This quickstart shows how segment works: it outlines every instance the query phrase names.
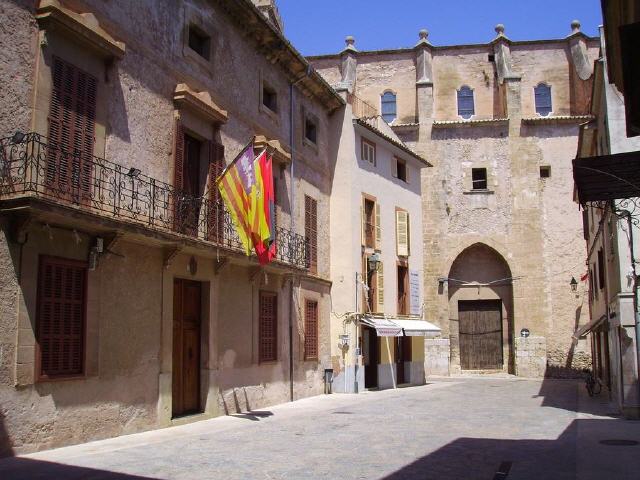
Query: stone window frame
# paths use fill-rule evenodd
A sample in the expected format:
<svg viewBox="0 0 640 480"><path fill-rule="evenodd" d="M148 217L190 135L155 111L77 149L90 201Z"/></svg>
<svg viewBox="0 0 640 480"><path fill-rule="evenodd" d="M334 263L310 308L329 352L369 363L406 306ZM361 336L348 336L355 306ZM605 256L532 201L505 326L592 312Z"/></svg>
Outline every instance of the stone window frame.
<svg viewBox="0 0 640 480"><path fill-rule="evenodd" d="M319 137L319 121L318 116L313 113L304 107L302 109L302 139L303 145L309 147L318 153ZM307 121L313 124L315 128L316 134L316 138L315 142L307 137Z"/></svg>
<svg viewBox="0 0 640 480"><path fill-rule="evenodd" d="M264 72L260 69L259 82L259 111L267 115L273 121L277 124L279 124L280 112L281 108L278 108L279 101L278 100L279 95L277 89L273 85L275 84L265 77ZM273 110L264 103L264 92L265 88L273 91L276 96L276 111Z"/></svg>
<svg viewBox="0 0 640 480"><path fill-rule="evenodd" d="M495 192L492 187L494 186L495 182L494 171L490 166L485 163L479 163L481 164L470 166L465 168L463 174L464 178L463 191L464 195L478 195L494 194ZM486 189L473 189L472 171L475 169L486 169L486 180L487 184Z"/></svg>
<svg viewBox="0 0 640 480"><path fill-rule="evenodd" d="M397 92L391 89L385 89L380 95L380 115L384 121L390 125L397 121L398 117L398 104L397 99L398 95ZM383 103L383 97L388 94L392 94L393 96L395 110L394 114L394 118L389 122L384 118L383 107L382 109Z"/></svg>
<svg viewBox="0 0 640 480"><path fill-rule="evenodd" d="M471 86L467 84L462 84L459 88L455 90L455 94L456 114L457 116L465 121L470 121L474 119L477 115L476 110L475 93L475 89L471 87ZM471 92L471 96L473 105L473 113L467 118L460 114L460 109L459 94L463 89L467 89Z"/></svg>
<svg viewBox="0 0 640 480"><path fill-rule="evenodd" d="M539 117L544 118L548 118L554 116L554 111L553 107L555 102L553 100L553 93L554 89L552 87L548 82L544 81L539 81L541 82L536 83L532 89L533 103L535 114ZM542 114L538 112L538 105L536 101L536 89L541 86L546 86L549 90L549 96L551 104L550 107L550 111L546 115L542 115Z"/></svg>
<svg viewBox="0 0 640 480"><path fill-rule="evenodd" d="M197 63L210 71L213 71L213 63L215 56L215 35L216 29L213 24L205 20L199 11L189 5L185 5L184 24L182 30L182 53L185 58ZM189 33L192 27L198 30L200 34L208 37L209 42L207 59L194 50L189 45Z"/></svg>

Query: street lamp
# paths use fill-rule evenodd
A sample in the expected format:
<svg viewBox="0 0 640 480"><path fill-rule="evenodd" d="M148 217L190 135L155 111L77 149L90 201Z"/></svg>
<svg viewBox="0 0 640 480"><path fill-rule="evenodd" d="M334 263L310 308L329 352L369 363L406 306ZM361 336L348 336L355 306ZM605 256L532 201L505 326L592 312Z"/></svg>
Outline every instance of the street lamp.
<svg viewBox="0 0 640 480"><path fill-rule="evenodd" d="M572 277L570 283L571 290L572 292L576 292L577 291L577 287L578 283L575 278L576 277Z"/></svg>
<svg viewBox="0 0 640 480"><path fill-rule="evenodd" d="M377 253L373 253L367 257L368 263L368 267L370 272L378 271L380 263L381 263L379 254Z"/></svg>

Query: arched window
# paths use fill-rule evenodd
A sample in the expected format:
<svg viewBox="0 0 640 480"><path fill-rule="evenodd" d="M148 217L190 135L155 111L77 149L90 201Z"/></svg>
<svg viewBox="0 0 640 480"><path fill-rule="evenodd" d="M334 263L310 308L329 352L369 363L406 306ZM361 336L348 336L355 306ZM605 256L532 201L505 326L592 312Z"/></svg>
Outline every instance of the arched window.
<svg viewBox="0 0 640 480"><path fill-rule="evenodd" d="M474 103L473 90L467 86L463 86L457 92L458 115L465 119L469 119L475 114L474 107Z"/></svg>
<svg viewBox="0 0 640 480"><path fill-rule="evenodd" d="M390 123L396 119L396 95L391 92L385 92L381 98L381 110L383 119L388 123Z"/></svg>
<svg viewBox="0 0 640 480"><path fill-rule="evenodd" d="M534 89L535 97L535 105L536 111L539 115L544 116L548 116L552 112L552 108L551 87L543 83L539 83Z"/></svg>

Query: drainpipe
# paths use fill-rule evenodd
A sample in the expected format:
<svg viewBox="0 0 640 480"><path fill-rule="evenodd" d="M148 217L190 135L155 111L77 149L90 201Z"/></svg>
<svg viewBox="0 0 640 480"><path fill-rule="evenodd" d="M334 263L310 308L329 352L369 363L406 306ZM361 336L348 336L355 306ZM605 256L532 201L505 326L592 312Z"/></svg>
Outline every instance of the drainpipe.
<svg viewBox="0 0 640 480"><path fill-rule="evenodd" d="M290 173L290 179L291 183L290 190L290 226L291 232L295 232L296 218L295 208L294 167L294 151L295 147L294 136L294 87L300 82L310 75L312 71L311 65L307 65L305 72L302 76L290 84L290 122L289 141L291 154ZM293 312L294 302L293 277L292 275L290 286L290 294L289 321L288 329L289 331L289 372L290 394L290 401L294 402L294 387L293 334Z"/></svg>

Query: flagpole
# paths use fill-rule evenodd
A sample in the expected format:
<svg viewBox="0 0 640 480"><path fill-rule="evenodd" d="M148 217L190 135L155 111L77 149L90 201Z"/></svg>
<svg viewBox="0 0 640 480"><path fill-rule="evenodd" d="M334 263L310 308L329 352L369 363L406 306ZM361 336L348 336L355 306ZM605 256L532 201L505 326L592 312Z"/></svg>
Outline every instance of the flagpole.
<svg viewBox="0 0 640 480"><path fill-rule="evenodd" d="M254 135L251 139L240 151L229 165L228 164L217 178L215 184L218 185L221 180L226 173L239 159L244 152L249 146L250 145L254 143L256 136Z"/></svg>

